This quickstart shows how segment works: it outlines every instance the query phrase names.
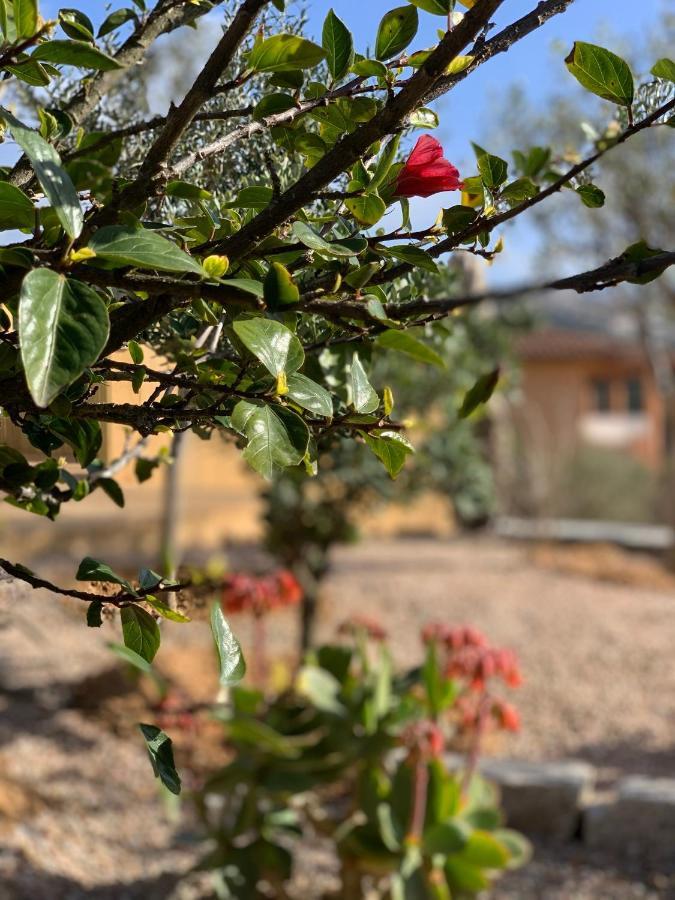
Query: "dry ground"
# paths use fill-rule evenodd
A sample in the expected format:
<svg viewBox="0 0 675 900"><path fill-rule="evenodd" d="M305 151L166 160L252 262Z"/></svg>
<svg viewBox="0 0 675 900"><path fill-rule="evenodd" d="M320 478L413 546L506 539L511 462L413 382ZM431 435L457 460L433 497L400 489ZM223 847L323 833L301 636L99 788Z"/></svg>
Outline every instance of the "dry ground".
<svg viewBox="0 0 675 900"><path fill-rule="evenodd" d="M675 774L675 699L672 648L675 643L674 596L668 591L602 583L536 566L526 550L487 540L461 540L452 542L406 541L370 543L340 551L328 586L320 628L324 635L332 634L337 622L367 606L388 627L401 662L419 658L418 627L430 619L471 623L483 629L495 643L511 646L520 653L526 681L517 698L524 720L523 733L499 749L510 755L549 759L577 756L599 764L609 782L620 772ZM4 591L5 620L0 625L0 900L77 900L88 897L110 900L165 900L197 894L175 886L176 874L190 867L196 850L159 801L141 742L114 733L82 711L66 708L73 686L110 663L103 643L116 635L86 630L81 614L42 593L12 600ZM541 847L532 866L501 884L493 895L500 900L620 900L675 897L675 884L667 873L648 872L637 863L597 858L574 846L565 849ZM187 641L208 683L209 634L200 624L167 629L167 647L159 654L186 677ZM293 626L281 619L273 631L280 650L287 653ZM301 887L298 897L311 897L307 888Z"/></svg>

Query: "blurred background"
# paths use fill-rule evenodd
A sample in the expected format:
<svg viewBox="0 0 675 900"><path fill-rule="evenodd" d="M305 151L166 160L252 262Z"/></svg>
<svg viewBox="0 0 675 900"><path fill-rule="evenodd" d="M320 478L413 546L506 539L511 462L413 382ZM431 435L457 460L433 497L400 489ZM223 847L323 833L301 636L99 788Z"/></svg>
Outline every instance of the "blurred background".
<svg viewBox="0 0 675 900"><path fill-rule="evenodd" d="M0 514L1 552L60 584L71 584L81 557L93 555L129 577L143 564L167 571L186 564L214 572L292 570L306 594L302 609L280 613L268 635L274 677L282 683L304 640L329 637L351 614L366 611L389 632L397 661L416 659L412 638L429 618L474 626L519 654L525 682L518 695L522 730L490 748L493 754L535 762L579 759L595 767L599 788L610 791L625 776L673 778L675 747L672 647L675 640L675 282L667 275L644 287L621 286L598 295L536 295L463 313L426 333L430 359L377 354L373 384L394 391L397 417L407 420L417 452L395 482L366 448L344 443L329 448L314 480L290 471L268 485L247 469L236 448L217 439L152 437L136 462L116 475L124 495L98 490L81 503L67 504L55 523L4 505ZM115 624L86 634L79 607L0 581L0 897L169 897L194 856L175 809L158 796L130 726L148 705L106 644L117 639ZM439 104L439 138L461 174L473 172L472 140L504 158L515 148L562 148L562 160L571 164L612 129L610 109L560 75L573 39L595 41L622 54L641 75L673 46L675 19L666 0L579 3L505 57L491 62ZM644 134L604 160L593 179L608 195L601 213L564 194L541 206L529 221L505 230L504 250L493 263L471 257L448 260L438 276L425 276L419 288L439 296L537 282L598 265L640 239L657 248L673 234L672 186L660 180L672 167L672 149L659 134ZM675 897L672 860L589 850L578 836L563 847L542 841L533 865L496 889L496 897L591 898ZM216 15L156 43L149 61L110 98L109 115L161 113L182 95L221 33ZM170 624L158 665L177 690L197 702L210 698L217 680L209 631L203 622L182 630ZM332 4L364 48L374 40L380 4L340 0ZM491 402L466 420L457 416L464 395L478 377L499 367L501 380ZM131 444L122 426L107 425L102 452L103 463L117 460ZM441 206L459 202L448 196L412 202L413 226L430 225ZM314 0L291 13L317 35L330 3ZM244 158L208 174L226 189L253 165ZM3 418L0 438L29 457L37 451ZM251 621L232 619L246 649L255 647L256 633ZM433 42L433 18L424 16L420 47ZM110 401L138 401L121 385L110 389ZM97 25L105 15L105 4L96 0L88 13ZM529 5L505 4L512 19Z"/></svg>

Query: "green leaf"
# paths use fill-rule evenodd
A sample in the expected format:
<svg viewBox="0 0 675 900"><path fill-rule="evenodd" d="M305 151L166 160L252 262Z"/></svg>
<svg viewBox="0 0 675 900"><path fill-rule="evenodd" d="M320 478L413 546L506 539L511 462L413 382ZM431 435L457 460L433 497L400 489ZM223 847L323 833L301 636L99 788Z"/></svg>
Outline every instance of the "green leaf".
<svg viewBox="0 0 675 900"><path fill-rule="evenodd" d="M39 15L37 0L14 0L13 5L13 15L17 38L25 38L33 36L37 32Z"/></svg>
<svg viewBox="0 0 675 900"><path fill-rule="evenodd" d="M153 231L127 226L105 226L95 233L88 245L96 254L98 258L110 263L115 267L133 266L139 268L164 271L194 273L202 276L205 274L199 262L191 257L172 242Z"/></svg>
<svg viewBox="0 0 675 900"><path fill-rule="evenodd" d="M508 863L510 854L507 848L489 832L474 830L460 854L461 860L482 868L493 869L504 868Z"/></svg>
<svg viewBox="0 0 675 900"><path fill-rule="evenodd" d="M155 725L139 724L140 729L146 743L154 774L171 793L179 795L181 791L181 780L175 766L171 739Z"/></svg>
<svg viewBox="0 0 675 900"><path fill-rule="evenodd" d="M154 596L149 595L145 597L145 602L162 617L168 620L179 623L187 623L191 621L188 617L170 607L170 606Z"/></svg>
<svg viewBox="0 0 675 900"><path fill-rule="evenodd" d="M395 479L402 470L409 455L414 453L414 449L408 440L398 432L390 431L375 432L360 432L366 444L380 460L391 477Z"/></svg>
<svg viewBox="0 0 675 900"><path fill-rule="evenodd" d="M97 36L100 38L110 33L120 27L128 21L135 20L137 17L133 9L123 8L114 11L104 20L99 29Z"/></svg>
<svg viewBox="0 0 675 900"><path fill-rule="evenodd" d="M287 269L280 262L273 262L265 279L264 286L264 297L266 305L273 311L285 306L293 305L300 300L300 292Z"/></svg>
<svg viewBox="0 0 675 900"><path fill-rule="evenodd" d="M584 205L590 208L599 208L605 205L605 193L599 188L592 184L585 184L577 187L576 192L581 198Z"/></svg>
<svg viewBox="0 0 675 900"><path fill-rule="evenodd" d="M326 55L329 71L334 81L338 81L348 72L354 61L354 45L351 33L331 7L324 22L322 36L322 45Z"/></svg>
<svg viewBox="0 0 675 900"><path fill-rule="evenodd" d="M333 403L330 393L324 388L303 374L296 372L288 377L288 397L304 409L326 418L333 418Z"/></svg>
<svg viewBox="0 0 675 900"><path fill-rule="evenodd" d="M360 225L367 226L371 226L377 223L386 212L386 203L376 194L372 193L368 193L358 197L347 199L345 205Z"/></svg>
<svg viewBox="0 0 675 900"><path fill-rule="evenodd" d="M271 479L277 470L300 464L305 457L309 443L309 431L303 419L291 411L281 406L241 400L232 413L232 424L235 429L246 436L248 443L243 453L244 459L265 478Z"/></svg>
<svg viewBox="0 0 675 900"><path fill-rule="evenodd" d="M445 362L439 354L408 331L400 331L391 329L382 333L376 338L376 343L383 348L394 350L405 354L419 362L430 364L445 369Z"/></svg>
<svg viewBox="0 0 675 900"><path fill-rule="evenodd" d="M307 665L300 669L296 678L295 688L299 694L306 697L321 711L341 714L345 711L338 699L340 692L340 684L332 674L317 666Z"/></svg>
<svg viewBox="0 0 675 900"><path fill-rule="evenodd" d="M439 271L437 264L427 251L415 246L405 244L388 247L386 251L386 255L391 256L398 260L408 263L416 268L419 268L437 275Z"/></svg>
<svg viewBox="0 0 675 900"><path fill-rule="evenodd" d="M36 212L32 202L23 191L7 182L2 181L0 185L0 230L34 228L36 223Z"/></svg>
<svg viewBox="0 0 675 900"><path fill-rule="evenodd" d="M489 880L481 868L453 856L446 863L444 868L446 877L453 896L457 893L462 896L466 894L472 897L487 889L490 885Z"/></svg>
<svg viewBox="0 0 675 900"><path fill-rule="evenodd" d="M93 628L100 628L102 625L102 613L103 605L101 601L92 601L87 608L87 626Z"/></svg>
<svg viewBox="0 0 675 900"><path fill-rule="evenodd" d="M320 63L326 55L322 48L310 41L292 34L282 33L268 38L256 45L249 55L248 66L255 71L271 73L286 72L298 69L312 68Z"/></svg>
<svg viewBox="0 0 675 900"><path fill-rule="evenodd" d="M356 412L363 413L373 413L379 406L379 398L369 381L359 357L358 353L354 353L352 361L350 379L352 403Z"/></svg>
<svg viewBox="0 0 675 900"><path fill-rule="evenodd" d="M246 663L239 642L233 633L219 605L215 602L211 609L211 628L214 638L220 662L220 684L226 687L235 685L242 680L246 672Z"/></svg>
<svg viewBox="0 0 675 900"><path fill-rule="evenodd" d="M445 823L432 825L425 830L423 838L423 847L425 854L434 855L434 854L451 855L465 848L469 839L471 831L470 827L458 820Z"/></svg>
<svg viewBox="0 0 675 900"><path fill-rule="evenodd" d="M92 288L81 282L67 278L48 269L34 269L24 279L20 292L18 326L22 361L30 393L37 406L44 408L66 387L76 380L86 367L95 362L107 342L109 331L109 317L105 304Z"/></svg>
<svg viewBox="0 0 675 900"><path fill-rule="evenodd" d="M0 118L4 119L11 131L13 137L30 161L36 176L66 233L75 240L81 232L83 225L83 215L77 194L70 178L62 165L60 157L54 148L42 138L38 132L27 127L4 108L0 106Z"/></svg>
<svg viewBox="0 0 675 900"><path fill-rule="evenodd" d="M621 259L631 262L640 262L665 252L663 250L649 247L645 241L639 241L629 246L621 255ZM665 271L665 267L659 271L655 271L633 278L625 279L630 283L644 285L658 278Z"/></svg>
<svg viewBox="0 0 675 900"><path fill-rule="evenodd" d="M538 187L529 177L523 177L515 180L504 187L501 193L501 198L513 207L536 196L540 192Z"/></svg>
<svg viewBox="0 0 675 900"><path fill-rule="evenodd" d="M59 10L59 20L62 30L70 37L77 40L85 40L93 43L94 39L94 26L88 16L76 9L68 8L63 8Z"/></svg>
<svg viewBox="0 0 675 900"><path fill-rule="evenodd" d="M152 662L160 646L160 632L156 621L147 611L138 605L133 604L122 608L121 613L121 619L124 644L148 662Z"/></svg>
<svg viewBox="0 0 675 900"><path fill-rule="evenodd" d="M429 13L445 17L453 10L455 4L455 0L407 0L413 5Z"/></svg>
<svg viewBox="0 0 675 900"><path fill-rule="evenodd" d="M675 62L667 58L662 58L655 63L651 70L651 74L659 78L673 82L675 82Z"/></svg>
<svg viewBox="0 0 675 900"><path fill-rule="evenodd" d="M158 673L153 673L152 665L137 653L124 645L111 642L106 645L113 653L125 662L133 666L140 671L146 674L155 675Z"/></svg>
<svg viewBox="0 0 675 900"><path fill-rule="evenodd" d="M438 115L434 110L422 107L415 110L408 116L408 122L411 126L419 128L435 129L439 126L440 122Z"/></svg>
<svg viewBox="0 0 675 900"><path fill-rule="evenodd" d="M455 205L443 211L443 215L442 219L443 225L448 234L455 234L461 232L471 224L477 216L477 211L469 206Z"/></svg>
<svg viewBox="0 0 675 900"><path fill-rule="evenodd" d="M144 352L139 343L131 339L127 345L130 356L134 364L138 365L142 364L144 357Z"/></svg>
<svg viewBox="0 0 675 900"><path fill-rule="evenodd" d="M39 45L32 55L30 59L55 64L70 65L100 71L109 71L124 68L117 61L85 41L73 40L52 40Z"/></svg>
<svg viewBox="0 0 675 900"><path fill-rule="evenodd" d="M304 363L304 351L298 338L284 325L272 319L257 317L233 322L233 328L237 336L251 353L255 356L276 379L283 373L289 374L298 370Z"/></svg>
<svg viewBox="0 0 675 900"><path fill-rule="evenodd" d="M294 223L292 231L296 239L307 247L314 250L322 252L335 257L351 257L355 255L354 248L339 242L330 242L326 240L307 224L299 221Z"/></svg>
<svg viewBox="0 0 675 900"><path fill-rule="evenodd" d="M414 38L417 32L419 24L419 16L416 8L409 6L402 6L387 12L380 23L376 39L376 58L381 61L387 60L401 53L410 43Z"/></svg>
<svg viewBox="0 0 675 900"><path fill-rule="evenodd" d="M492 190L497 188L507 179L508 165L506 161L489 153L485 153L478 157L478 168L484 184Z"/></svg>
<svg viewBox="0 0 675 900"><path fill-rule="evenodd" d="M491 372L481 376L466 394L462 405L458 414L460 418L467 418L479 405L487 403L491 397L498 383L500 374L500 369L498 368Z"/></svg>
<svg viewBox="0 0 675 900"><path fill-rule="evenodd" d="M493 832L493 836L506 848L510 855L510 858L506 868L518 868L528 863L532 857L533 853L533 848L529 841L521 834L510 829L503 828L499 828Z"/></svg>
<svg viewBox="0 0 675 900"><path fill-rule="evenodd" d="M601 47L583 42L575 42L572 50L565 61L569 71L585 88L603 98L619 105L628 107L632 104L634 93L634 85L631 70L625 61L615 54Z"/></svg>
<svg viewBox="0 0 675 900"><path fill-rule="evenodd" d="M76 576L77 581L104 582L117 584L123 587L127 593L135 594L134 590L128 581L115 573L108 565L91 557L85 557L80 563Z"/></svg>

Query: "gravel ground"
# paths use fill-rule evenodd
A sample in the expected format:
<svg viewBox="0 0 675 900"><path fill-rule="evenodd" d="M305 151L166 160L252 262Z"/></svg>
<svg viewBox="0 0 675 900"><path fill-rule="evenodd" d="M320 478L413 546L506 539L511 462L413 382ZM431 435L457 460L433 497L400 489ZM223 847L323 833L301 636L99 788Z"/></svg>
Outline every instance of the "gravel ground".
<svg viewBox="0 0 675 900"><path fill-rule="evenodd" d="M609 781L622 772L674 775L675 769L675 695L672 682L672 647L675 642L673 599L668 593L609 585L536 568L524 550L490 541L397 541L365 545L340 552L327 591L321 629L326 636L349 614L367 608L387 625L401 662L419 658L418 627L429 618L471 623L483 629L494 643L513 647L520 655L526 679L517 699L524 721L523 732L501 748L508 755L544 759L577 756L601 765ZM196 851L159 799L141 743L114 735L77 710L63 708L73 685L110 662L101 644L112 636L83 629L82 615L41 594L18 595L10 620L5 611L12 601L6 589L1 594L0 625L0 900L156 900L182 900L203 895L197 887L176 887L176 877L193 863ZM509 876L493 891L496 900L618 900L675 898L675 882L669 876L587 853L580 845L539 847L534 862L523 871ZM206 648L204 631L195 625L180 631L183 638ZM298 897L309 898L312 875L305 872ZM289 629L281 621L276 632L287 653Z"/></svg>

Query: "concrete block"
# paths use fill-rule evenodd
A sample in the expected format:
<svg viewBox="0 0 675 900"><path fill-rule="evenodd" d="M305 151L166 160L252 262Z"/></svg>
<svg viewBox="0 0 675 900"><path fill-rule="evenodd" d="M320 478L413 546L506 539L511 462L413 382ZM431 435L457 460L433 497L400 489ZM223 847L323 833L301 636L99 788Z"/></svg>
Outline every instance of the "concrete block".
<svg viewBox="0 0 675 900"><path fill-rule="evenodd" d="M595 779L595 770L590 764L574 760L555 762L536 762L496 759L483 761L480 766L481 773L499 787L508 825L526 834L563 840L570 839L576 832L580 824L581 810L593 788Z"/></svg>
<svg viewBox="0 0 675 900"><path fill-rule="evenodd" d="M615 798L605 802L593 804L584 812L583 827L584 839L591 847L657 859L675 860L675 779L630 776L623 779L618 784Z"/></svg>

